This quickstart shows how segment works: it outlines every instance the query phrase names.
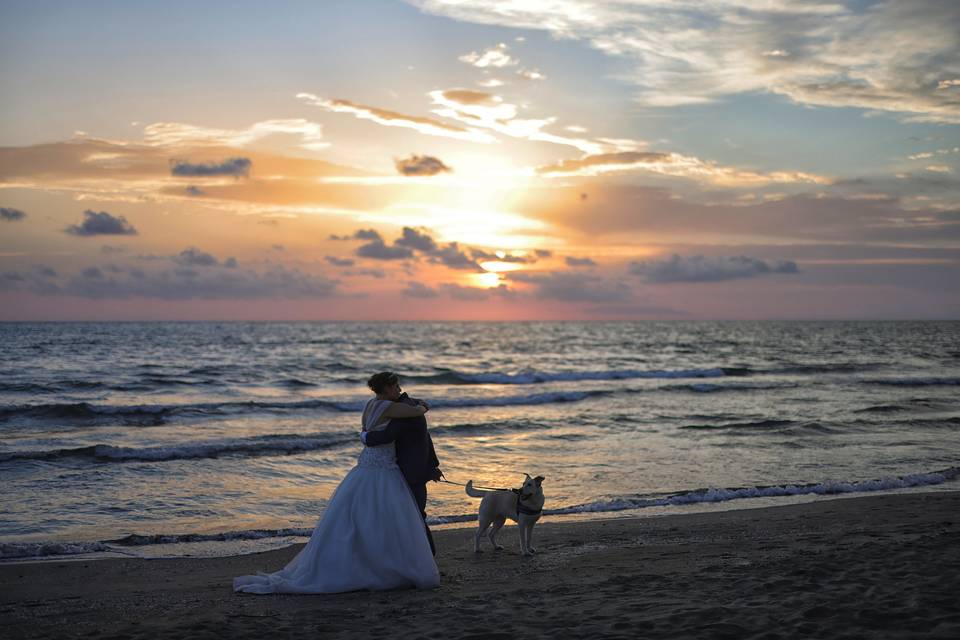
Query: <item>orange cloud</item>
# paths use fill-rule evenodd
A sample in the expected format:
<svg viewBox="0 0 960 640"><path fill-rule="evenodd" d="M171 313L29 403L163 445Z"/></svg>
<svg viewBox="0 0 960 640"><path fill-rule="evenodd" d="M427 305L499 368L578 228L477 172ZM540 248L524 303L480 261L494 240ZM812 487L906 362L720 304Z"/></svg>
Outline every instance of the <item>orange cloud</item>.
<svg viewBox="0 0 960 640"><path fill-rule="evenodd" d="M497 140L482 132L452 125L434 119L409 115L339 99L325 99L309 93L299 93L296 97L309 104L320 107L332 112L349 113L360 119L373 121L381 125L408 128L427 135L437 136L483 143L491 143Z"/></svg>
<svg viewBox="0 0 960 640"><path fill-rule="evenodd" d="M589 155L573 160L563 160L554 164L541 166L536 169L537 174L545 176L594 176L608 173L638 171L646 171L664 175L687 178L725 187L753 187L776 183L798 183L831 184L832 180L826 177L803 172L781 171L764 173L720 165L714 162L674 153L625 151L621 152Z"/></svg>

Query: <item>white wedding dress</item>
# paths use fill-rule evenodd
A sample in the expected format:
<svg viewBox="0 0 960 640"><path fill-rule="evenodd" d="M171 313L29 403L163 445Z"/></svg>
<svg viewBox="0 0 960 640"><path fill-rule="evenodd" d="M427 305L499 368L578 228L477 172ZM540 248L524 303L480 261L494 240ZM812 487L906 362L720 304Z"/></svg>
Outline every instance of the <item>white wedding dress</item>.
<svg viewBox="0 0 960 640"><path fill-rule="evenodd" d="M439 586L439 573L428 542L424 524L412 493L396 463L395 445L391 444L364 448L355 467L347 474L333 494L308 543L282 570L269 574L263 573L235 578L233 584L235 591L259 594L280 593L335 593L359 590L382 590L406 587L431 588ZM391 402L374 399L365 406L362 422L365 430L382 429L390 419L381 416Z"/></svg>

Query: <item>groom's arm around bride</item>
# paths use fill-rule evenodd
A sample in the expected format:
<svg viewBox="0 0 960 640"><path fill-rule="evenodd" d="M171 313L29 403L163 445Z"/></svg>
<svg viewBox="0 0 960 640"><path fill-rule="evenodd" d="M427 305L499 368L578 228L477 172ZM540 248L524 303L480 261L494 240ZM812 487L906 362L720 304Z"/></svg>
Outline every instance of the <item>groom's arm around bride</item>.
<svg viewBox="0 0 960 640"><path fill-rule="evenodd" d="M383 430L366 432L363 439L366 446L377 446L396 441L398 464L409 484L421 484L431 480L438 480L440 476L439 463L427 426L426 417L417 416L405 418L393 418ZM420 403L429 409L426 402L410 397L404 392L397 401L414 406Z"/></svg>

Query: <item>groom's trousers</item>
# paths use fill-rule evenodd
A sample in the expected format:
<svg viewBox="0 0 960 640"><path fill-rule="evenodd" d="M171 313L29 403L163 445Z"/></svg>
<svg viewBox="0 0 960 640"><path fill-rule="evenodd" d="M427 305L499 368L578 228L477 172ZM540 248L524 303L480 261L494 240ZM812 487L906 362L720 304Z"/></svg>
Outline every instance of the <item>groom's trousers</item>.
<svg viewBox="0 0 960 640"><path fill-rule="evenodd" d="M430 529L426 524L426 512L425 510L427 498L427 490L425 482L424 484L410 485L411 490L413 494L422 517L424 521L424 526L431 550L434 556L436 555L436 551L435 546Z"/></svg>

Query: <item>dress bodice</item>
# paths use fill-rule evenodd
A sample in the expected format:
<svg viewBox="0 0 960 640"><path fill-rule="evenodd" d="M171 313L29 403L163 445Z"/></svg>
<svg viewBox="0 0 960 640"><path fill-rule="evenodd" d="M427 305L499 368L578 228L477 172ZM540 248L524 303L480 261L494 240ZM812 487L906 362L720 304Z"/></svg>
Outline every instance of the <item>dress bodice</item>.
<svg viewBox="0 0 960 640"><path fill-rule="evenodd" d="M364 447L359 456L357 462L358 466L362 466L384 468L397 468L395 448L394 443L388 443L383 445L368 447Z"/></svg>
<svg viewBox="0 0 960 640"><path fill-rule="evenodd" d="M364 446L358 458L357 466L365 466L383 468L397 468L395 444L391 443L375 446ZM390 418L381 418L382 414L389 405L390 401L382 401L375 398L369 401L365 408L361 419L364 430L369 431L381 430L386 427Z"/></svg>

